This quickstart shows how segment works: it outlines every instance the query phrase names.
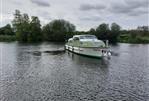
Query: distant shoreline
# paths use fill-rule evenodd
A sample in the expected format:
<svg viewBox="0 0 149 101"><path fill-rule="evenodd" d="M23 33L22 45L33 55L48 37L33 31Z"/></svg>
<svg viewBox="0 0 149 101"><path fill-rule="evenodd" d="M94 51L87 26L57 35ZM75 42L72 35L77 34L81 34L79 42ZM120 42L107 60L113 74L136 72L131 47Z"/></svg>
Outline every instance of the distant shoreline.
<svg viewBox="0 0 149 101"><path fill-rule="evenodd" d="M118 42L125 43L130 43L137 44L142 43L140 44L145 44L149 43L149 36L142 36L136 35L138 36L132 36L128 34L123 34L125 35L120 35L118 39Z"/></svg>
<svg viewBox="0 0 149 101"><path fill-rule="evenodd" d="M138 37L138 41L137 39L131 39L131 41L128 37L127 40L124 38L120 38L117 43L124 43L137 44L149 44L149 37ZM12 35L0 35L0 42L10 42L17 41L17 40L16 36ZM44 41L30 42L19 42L22 43L34 43L47 42L61 42L59 41L46 41L42 40Z"/></svg>

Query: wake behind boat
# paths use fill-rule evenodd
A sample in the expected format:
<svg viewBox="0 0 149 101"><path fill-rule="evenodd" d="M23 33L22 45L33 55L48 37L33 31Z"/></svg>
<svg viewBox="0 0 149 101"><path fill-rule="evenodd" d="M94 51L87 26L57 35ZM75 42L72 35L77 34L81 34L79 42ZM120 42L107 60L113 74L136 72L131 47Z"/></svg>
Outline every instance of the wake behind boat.
<svg viewBox="0 0 149 101"><path fill-rule="evenodd" d="M98 40L96 36L92 35L74 35L73 37L69 39L65 46L65 49L75 53L81 55L92 57L100 58L105 56L109 56L111 55L108 45L107 41L106 44L101 40Z"/></svg>

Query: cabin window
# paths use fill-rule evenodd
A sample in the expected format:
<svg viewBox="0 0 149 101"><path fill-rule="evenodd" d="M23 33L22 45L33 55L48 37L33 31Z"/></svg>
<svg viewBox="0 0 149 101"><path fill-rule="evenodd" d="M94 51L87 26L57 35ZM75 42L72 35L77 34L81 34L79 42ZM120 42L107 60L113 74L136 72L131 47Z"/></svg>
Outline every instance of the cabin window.
<svg viewBox="0 0 149 101"><path fill-rule="evenodd" d="M69 40L71 41L69 41L67 42L72 43L72 40Z"/></svg>
<svg viewBox="0 0 149 101"><path fill-rule="evenodd" d="M74 37L74 41L79 41L79 38L78 37Z"/></svg>
<svg viewBox="0 0 149 101"><path fill-rule="evenodd" d="M80 36L80 39L97 39L96 36L91 35L88 35L84 36Z"/></svg>

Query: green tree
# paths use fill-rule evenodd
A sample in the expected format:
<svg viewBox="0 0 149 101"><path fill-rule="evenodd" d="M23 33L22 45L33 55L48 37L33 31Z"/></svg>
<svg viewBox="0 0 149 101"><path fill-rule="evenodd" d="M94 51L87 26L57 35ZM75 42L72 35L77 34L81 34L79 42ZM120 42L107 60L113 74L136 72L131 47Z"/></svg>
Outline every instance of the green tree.
<svg viewBox="0 0 149 101"><path fill-rule="evenodd" d="M22 22L22 18L21 14L19 10L15 10L14 18L12 22L13 27L14 31L16 34L17 39L20 41L22 40L22 36L21 32L22 32L21 26Z"/></svg>
<svg viewBox="0 0 149 101"><path fill-rule="evenodd" d="M31 42L41 41L42 39L41 28L40 19L39 21L38 17L34 16L31 17L30 28L30 34L28 36L28 41Z"/></svg>
<svg viewBox="0 0 149 101"><path fill-rule="evenodd" d="M19 10L16 10L14 16L14 18L12 22L13 27L16 34L16 36L18 40L18 41L27 42L41 41L42 37L41 30L40 19L39 21L38 17L32 16L31 18L31 22L29 17L28 14L21 14Z"/></svg>
<svg viewBox="0 0 149 101"><path fill-rule="evenodd" d="M116 43L118 40L118 35L119 37L121 27L117 24L116 23L112 23L111 26L111 33L109 35L109 41L113 43Z"/></svg>
<svg viewBox="0 0 149 101"><path fill-rule="evenodd" d="M28 14L23 14L22 17L22 22L21 27L22 25L21 29L22 27L22 33L21 31L22 37L22 41L27 42L28 41L28 37L31 33L30 28L30 22Z"/></svg>
<svg viewBox="0 0 149 101"><path fill-rule="evenodd" d="M93 28L91 28L88 33L91 34L95 35L96 34L96 30Z"/></svg>
<svg viewBox="0 0 149 101"><path fill-rule="evenodd" d="M29 29L29 25L30 21L29 20L29 16L26 14L21 15L20 11L18 10L16 10L14 16L14 18L12 22L13 27L16 34L16 36L19 41L23 41L26 42L29 34L30 33Z"/></svg>
<svg viewBox="0 0 149 101"><path fill-rule="evenodd" d="M54 20L48 24L43 27L44 38L49 41L62 41L60 42L64 41L70 37L71 33L73 33L75 30L75 26L69 22L61 19L59 20Z"/></svg>
<svg viewBox="0 0 149 101"><path fill-rule="evenodd" d="M18 28L20 24L21 26L21 21L22 23L21 18L22 18L21 14L19 10L15 10L14 18L12 22L13 27L15 32L19 30Z"/></svg>
<svg viewBox="0 0 149 101"><path fill-rule="evenodd" d="M51 41L53 37L53 35L50 28L50 24L46 24L48 25L43 26L42 31L42 35L43 33L44 40L49 41Z"/></svg>
<svg viewBox="0 0 149 101"><path fill-rule="evenodd" d="M3 29L1 27L0 29L0 35L3 35L4 33Z"/></svg>
<svg viewBox="0 0 149 101"><path fill-rule="evenodd" d="M96 29L96 35L99 39L103 40L107 40L108 38L109 29L109 25L104 23L100 24Z"/></svg>
<svg viewBox="0 0 149 101"><path fill-rule="evenodd" d="M10 24L7 24L7 25L1 28L0 29L0 35L15 35L13 31L13 29L12 29Z"/></svg>
<svg viewBox="0 0 149 101"><path fill-rule="evenodd" d="M149 26L138 26L137 31L138 32L143 34L140 35L144 36L148 36L149 34Z"/></svg>

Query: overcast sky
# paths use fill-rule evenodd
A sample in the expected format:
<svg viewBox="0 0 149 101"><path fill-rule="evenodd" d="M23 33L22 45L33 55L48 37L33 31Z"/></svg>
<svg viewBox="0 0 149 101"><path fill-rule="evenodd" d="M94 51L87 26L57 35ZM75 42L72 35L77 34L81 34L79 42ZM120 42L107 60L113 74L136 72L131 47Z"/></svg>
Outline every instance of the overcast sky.
<svg viewBox="0 0 149 101"><path fill-rule="evenodd" d="M76 25L77 30L88 30L91 28L96 28L99 24L103 23L107 23L110 24L114 22L118 23L123 29L128 29L135 28L138 26L144 25L148 25L149 23L149 0L1 0L1 6L0 4L1 10L1 16L0 21L1 25L0 26L4 26L8 23L10 23L13 18L13 14L16 9L20 10L23 13L28 13L30 17L31 16L38 16L40 20L42 25L44 25L52 20L57 19L64 19L69 21L75 25Z"/></svg>

